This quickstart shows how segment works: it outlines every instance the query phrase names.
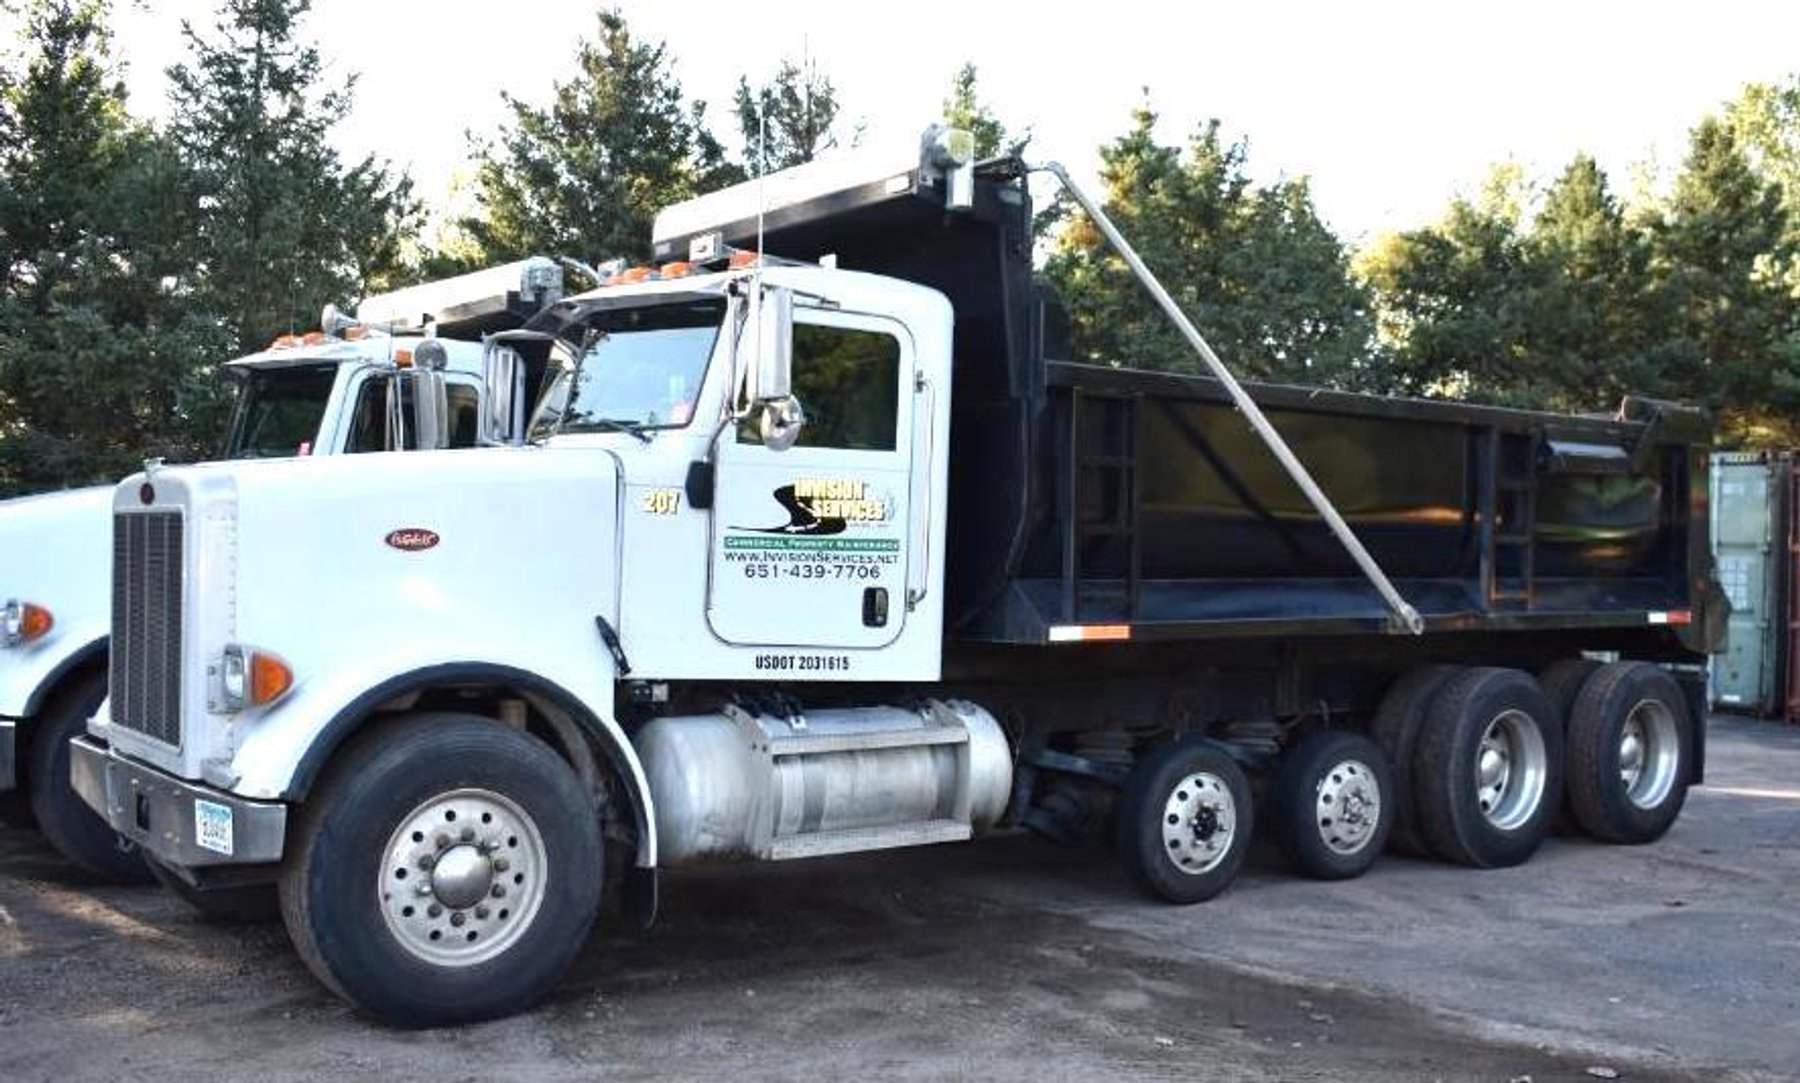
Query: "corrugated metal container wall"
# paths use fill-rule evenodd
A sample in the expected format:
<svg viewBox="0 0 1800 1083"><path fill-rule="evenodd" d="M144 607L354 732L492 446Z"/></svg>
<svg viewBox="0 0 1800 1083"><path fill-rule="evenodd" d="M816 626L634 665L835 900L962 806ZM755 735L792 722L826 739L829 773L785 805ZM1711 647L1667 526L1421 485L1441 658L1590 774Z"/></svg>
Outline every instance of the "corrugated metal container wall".
<svg viewBox="0 0 1800 1083"><path fill-rule="evenodd" d="M1711 485L1714 549L1719 579L1731 605L1725 650L1711 659L1711 698L1713 707L1763 716L1781 714L1788 698L1785 662L1790 631L1786 606L1790 564L1787 519L1789 479L1793 472L1789 452L1720 453L1713 456Z"/></svg>

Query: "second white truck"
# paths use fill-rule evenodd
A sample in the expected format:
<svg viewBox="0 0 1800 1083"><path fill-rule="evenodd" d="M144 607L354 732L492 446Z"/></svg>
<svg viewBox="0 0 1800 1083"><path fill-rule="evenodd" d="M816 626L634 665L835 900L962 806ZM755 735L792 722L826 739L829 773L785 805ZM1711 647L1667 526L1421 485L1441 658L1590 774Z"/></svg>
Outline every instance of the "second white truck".
<svg viewBox="0 0 1800 1083"><path fill-rule="evenodd" d="M493 380L525 383L525 372L495 368L479 342L482 333L511 329L563 295L563 268L546 257L534 258L364 299L354 320L328 312L329 327L306 335L283 335L262 351L223 363L219 373L236 387L236 403L220 459L243 460L342 455L505 442L513 437L521 394L505 386L496 395ZM81 732L105 696L109 638L111 485L0 501L0 796L31 816L48 840L86 873L107 880L140 880L148 875L135 846L112 831L69 789L68 740ZM414 364L422 349L442 370ZM413 385L430 385L421 396Z"/></svg>

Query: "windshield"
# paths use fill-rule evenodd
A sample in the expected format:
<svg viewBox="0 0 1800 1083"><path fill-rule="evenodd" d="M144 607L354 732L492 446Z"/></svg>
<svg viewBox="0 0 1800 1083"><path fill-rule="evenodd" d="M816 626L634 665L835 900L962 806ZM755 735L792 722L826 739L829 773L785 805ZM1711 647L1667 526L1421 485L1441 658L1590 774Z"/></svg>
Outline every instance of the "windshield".
<svg viewBox="0 0 1800 1083"><path fill-rule="evenodd" d="M563 431L615 431L619 429L679 428L688 424L727 308L724 299L710 299L597 312L584 319L577 349L584 345L566 390L552 389L566 395Z"/></svg>
<svg viewBox="0 0 1800 1083"><path fill-rule="evenodd" d="M227 460L312 455L339 367L334 363L249 370L243 375L223 456Z"/></svg>

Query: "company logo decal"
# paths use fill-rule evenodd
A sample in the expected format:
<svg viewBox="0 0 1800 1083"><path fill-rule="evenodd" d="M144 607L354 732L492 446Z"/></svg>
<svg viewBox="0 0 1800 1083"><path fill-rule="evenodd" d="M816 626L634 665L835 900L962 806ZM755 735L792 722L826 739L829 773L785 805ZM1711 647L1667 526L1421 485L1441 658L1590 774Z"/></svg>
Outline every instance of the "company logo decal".
<svg viewBox="0 0 1800 1083"><path fill-rule="evenodd" d="M772 498L788 512L789 522L775 526L747 528L760 533L815 536L842 534L850 524L871 525L887 522L893 511L889 502L870 492L866 483L859 480L838 478L804 478L773 490Z"/></svg>
<svg viewBox="0 0 1800 1083"><path fill-rule="evenodd" d="M392 531L385 536L385 544L394 549L410 552L426 550L438 545L440 538L436 532L423 528L401 528Z"/></svg>

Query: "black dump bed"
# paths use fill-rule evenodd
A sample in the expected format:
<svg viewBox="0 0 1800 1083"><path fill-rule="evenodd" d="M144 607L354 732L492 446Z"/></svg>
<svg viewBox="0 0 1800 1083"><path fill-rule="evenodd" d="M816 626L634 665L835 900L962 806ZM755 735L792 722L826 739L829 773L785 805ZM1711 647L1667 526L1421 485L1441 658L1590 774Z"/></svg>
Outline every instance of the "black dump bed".
<svg viewBox="0 0 1800 1083"><path fill-rule="evenodd" d="M809 262L834 254L840 266L911 280L945 292L956 311L947 588L951 627L964 640L1036 644L1079 635L1130 639L1329 635L1394 629L1381 598L1213 379L1059 362L1058 306L1031 274L1031 206L1017 162L979 165L973 208L951 213L929 172L773 211L762 225L770 254ZM1430 631L1633 627L1697 649L1713 595L1706 524L1707 422L1697 411L1647 400L1628 401L1616 418L1581 417L1253 384L1249 390ZM724 228L725 243L752 248L758 233L754 219ZM659 255L685 251L685 237L659 245Z"/></svg>

